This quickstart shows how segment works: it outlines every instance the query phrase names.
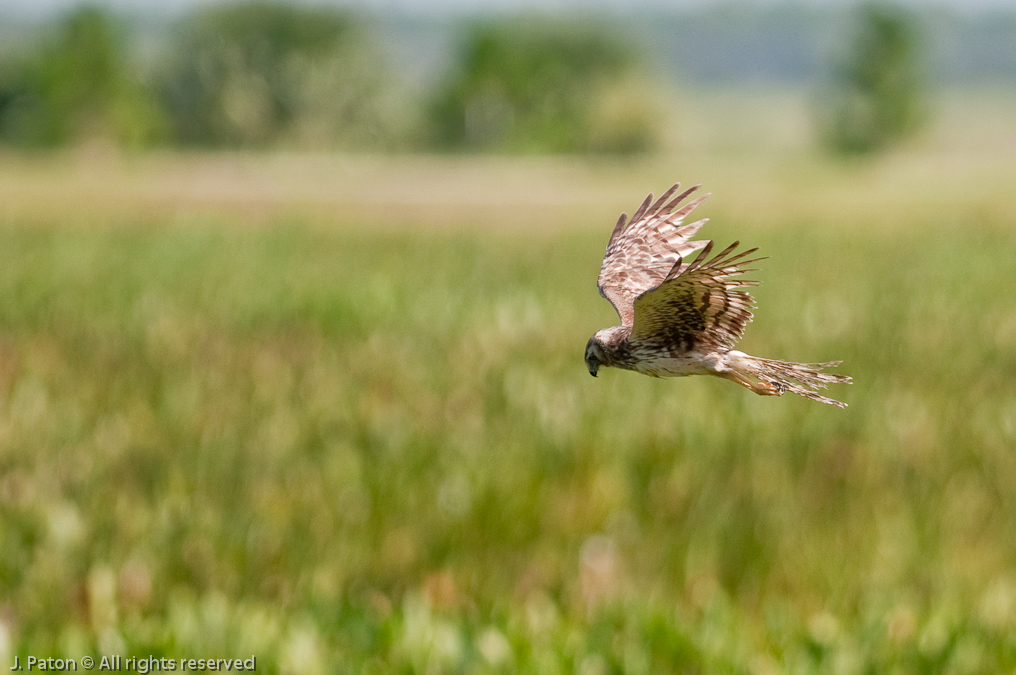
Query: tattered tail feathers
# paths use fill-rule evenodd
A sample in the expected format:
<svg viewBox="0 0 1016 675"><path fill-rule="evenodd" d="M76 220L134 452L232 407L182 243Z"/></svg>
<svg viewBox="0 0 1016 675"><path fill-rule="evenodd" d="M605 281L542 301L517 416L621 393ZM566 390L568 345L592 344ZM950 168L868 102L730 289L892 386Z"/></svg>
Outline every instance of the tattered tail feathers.
<svg viewBox="0 0 1016 675"><path fill-rule="evenodd" d="M727 361L729 366L739 373L750 376L781 389L815 401L843 408L847 407L846 403L820 395L817 390L825 389L829 384L849 384L853 381L849 376L832 373L822 372L825 368L831 368L839 365L842 361L835 361L820 363L798 363L760 358L737 352L729 352Z"/></svg>

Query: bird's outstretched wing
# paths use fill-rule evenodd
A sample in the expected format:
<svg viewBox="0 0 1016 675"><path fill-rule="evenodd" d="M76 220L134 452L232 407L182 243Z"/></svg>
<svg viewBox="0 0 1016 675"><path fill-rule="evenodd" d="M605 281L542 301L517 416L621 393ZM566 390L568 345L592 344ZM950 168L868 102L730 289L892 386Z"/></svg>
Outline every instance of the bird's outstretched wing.
<svg viewBox="0 0 1016 675"><path fill-rule="evenodd" d="M632 326L635 316L634 300L645 292L658 286L666 279L682 272L688 265L682 262L685 257L707 245L708 241L689 241L704 223L706 218L683 226L683 221L709 194L697 198L681 206L682 201L701 186L693 186L676 195L681 186L678 182L654 202L651 193L633 215L630 221L626 221L626 214L621 215L610 237L598 280L600 294L610 301L625 326Z"/></svg>
<svg viewBox="0 0 1016 675"><path fill-rule="evenodd" d="M641 293L634 301L631 339L665 348L687 350L697 345L731 349L741 337L745 327L752 319L753 298L744 288L759 285L758 281L736 279L740 275L753 271L743 267L762 258L745 259L755 252L755 248L734 254L738 241L710 259L713 242L709 241L692 263L676 262L658 285Z"/></svg>

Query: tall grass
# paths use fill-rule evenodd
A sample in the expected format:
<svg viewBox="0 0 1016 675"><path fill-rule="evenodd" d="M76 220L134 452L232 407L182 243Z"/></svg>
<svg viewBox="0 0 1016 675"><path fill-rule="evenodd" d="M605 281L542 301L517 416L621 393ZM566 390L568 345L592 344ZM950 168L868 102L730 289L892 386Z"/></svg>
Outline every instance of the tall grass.
<svg viewBox="0 0 1016 675"><path fill-rule="evenodd" d="M0 238L0 654L78 657L106 653L205 658L257 655L263 672L546 673L982 673L1016 669L1016 392L1015 234L970 223L912 221L885 231L795 227L755 229L746 240L773 257L760 270L759 311L741 347L752 354L811 362L841 358L855 385L834 392L851 405L845 412L794 397L760 398L719 379L656 380L607 369L594 381L584 370L581 351L588 335L616 318L593 288L607 230L528 231L324 229L297 222L246 230L203 223L83 228L5 226ZM728 220L704 231L722 244L744 233L746 223Z"/></svg>

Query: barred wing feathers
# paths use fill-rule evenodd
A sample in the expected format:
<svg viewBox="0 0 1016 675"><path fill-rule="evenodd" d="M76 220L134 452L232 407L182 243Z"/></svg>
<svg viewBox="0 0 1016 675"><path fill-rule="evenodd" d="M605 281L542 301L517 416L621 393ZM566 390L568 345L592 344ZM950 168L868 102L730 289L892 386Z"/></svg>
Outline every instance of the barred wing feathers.
<svg viewBox="0 0 1016 675"><path fill-rule="evenodd" d="M688 268L683 259L707 245L708 241L688 241L708 219L684 225L683 221L709 194L704 195L681 206L681 202L701 186L693 186L676 195L681 183L676 183L654 202L651 193L627 222L625 213L621 215L610 237L598 280L600 294L610 301L625 326L632 326L635 319L634 303L637 297L661 284L667 278Z"/></svg>
<svg viewBox="0 0 1016 675"><path fill-rule="evenodd" d="M707 345L715 348L732 349L751 320L755 301L745 288L759 285L758 281L734 278L752 271L743 267L763 258L744 260L758 249L751 249L734 254L738 241L708 260L713 244L709 240L694 262L687 264L679 261L658 285L641 293L633 303L633 325L630 339L663 348L688 350L697 345Z"/></svg>

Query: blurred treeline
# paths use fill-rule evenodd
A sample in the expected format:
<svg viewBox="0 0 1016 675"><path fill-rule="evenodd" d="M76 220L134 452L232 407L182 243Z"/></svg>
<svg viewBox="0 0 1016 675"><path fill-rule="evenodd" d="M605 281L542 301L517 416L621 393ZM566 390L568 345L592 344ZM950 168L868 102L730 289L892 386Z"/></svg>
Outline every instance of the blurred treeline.
<svg viewBox="0 0 1016 675"><path fill-rule="evenodd" d="M925 103L927 83L948 70L941 57L946 39L926 40L920 21L897 7L869 3L838 19L832 41L829 27L802 8L771 10L770 23L723 12L643 23L546 16L531 19L498 17L454 21L447 51L424 79L406 76L407 65L434 61L434 44L397 28L398 21L380 22L343 9L265 1L214 5L180 17L156 39L139 41L121 17L98 7L78 7L0 51L0 144L31 148L59 147L98 139L127 147L326 148L362 151L643 152L665 145L669 126L676 123L673 103L690 79L675 72L675 62L699 62L700 77L708 86L733 81L737 87L757 76L780 85L772 70L807 77L807 86L818 92L815 116L819 139L836 151L851 153L887 148L916 131L928 116ZM392 58L392 45L402 46L403 64Z"/></svg>
<svg viewBox="0 0 1016 675"><path fill-rule="evenodd" d="M237 148L322 147L375 150L437 148L512 151L641 151L655 146L659 132L658 108L640 52L602 25L506 19L464 26L458 57L426 92L405 85L380 49L367 21L337 8L258 2L216 6L199 10L179 21L155 58L139 59L118 17L98 7L81 7L46 27L42 36L4 54L0 67L0 136L5 144L24 147L52 147L100 139L135 148L164 145Z"/></svg>

